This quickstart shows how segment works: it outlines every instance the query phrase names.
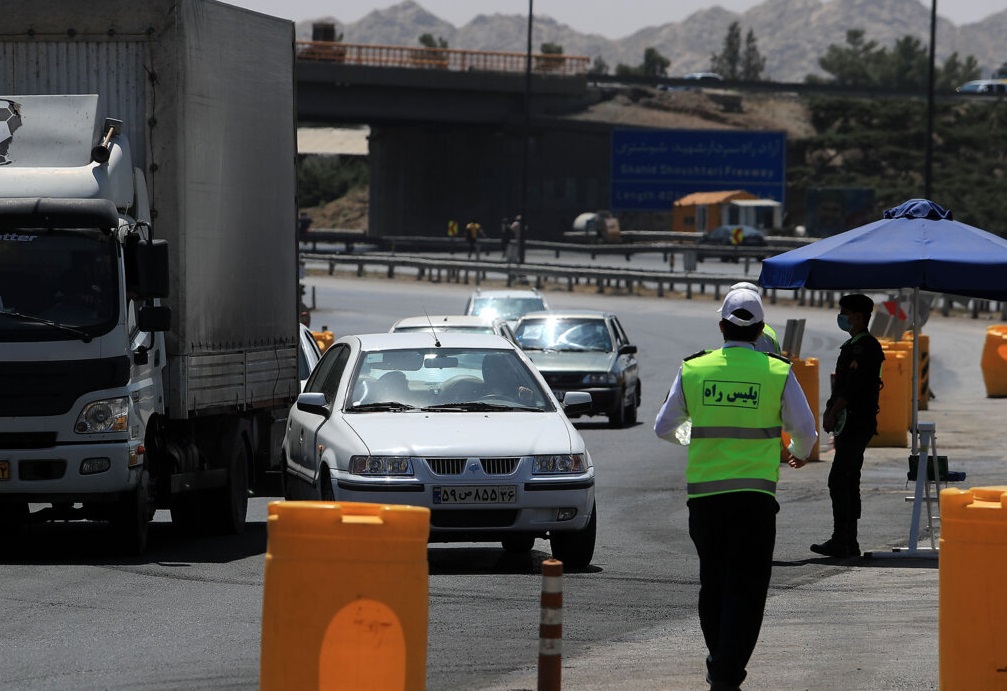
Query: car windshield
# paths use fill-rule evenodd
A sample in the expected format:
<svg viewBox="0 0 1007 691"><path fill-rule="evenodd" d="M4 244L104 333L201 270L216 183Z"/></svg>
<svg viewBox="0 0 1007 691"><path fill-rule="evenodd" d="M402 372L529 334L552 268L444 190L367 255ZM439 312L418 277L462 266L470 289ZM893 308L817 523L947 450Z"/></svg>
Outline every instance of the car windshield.
<svg viewBox="0 0 1007 691"><path fill-rule="evenodd" d="M0 234L0 340L63 339L97 336L111 329L118 319L119 289L117 250L113 238L97 229L13 229Z"/></svg>
<svg viewBox="0 0 1007 691"><path fill-rule="evenodd" d="M443 412L496 410L525 410L550 411L555 409L549 397L525 362L513 350L440 348L424 348L387 350L363 353L349 389L351 393L346 408L348 412L386 411L419 409L424 411Z"/></svg>
<svg viewBox="0 0 1007 691"><path fill-rule="evenodd" d="M546 306L542 297L507 297L503 298L491 297L476 297L473 301L470 313L488 318L497 317L513 321L530 312L547 310Z"/></svg>
<svg viewBox="0 0 1007 691"><path fill-rule="evenodd" d="M531 319L520 322L515 334L521 347L526 350L584 351L594 351L611 352L612 342L605 320L596 318L557 318Z"/></svg>

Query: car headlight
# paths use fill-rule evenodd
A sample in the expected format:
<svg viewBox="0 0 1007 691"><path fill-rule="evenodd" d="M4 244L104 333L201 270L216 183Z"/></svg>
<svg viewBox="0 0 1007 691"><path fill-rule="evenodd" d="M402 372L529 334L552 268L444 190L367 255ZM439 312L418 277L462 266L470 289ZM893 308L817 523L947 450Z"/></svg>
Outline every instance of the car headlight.
<svg viewBox="0 0 1007 691"><path fill-rule="evenodd" d="M618 383L618 379L617 375L611 372L598 372L596 373L589 373L584 376L583 381L584 384L595 385L613 385Z"/></svg>
<svg viewBox="0 0 1007 691"><path fill-rule="evenodd" d="M543 475L570 474L580 474L585 472L587 468L586 458L584 454L557 454L555 455L541 455L533 457L533 474Z"/></svg>
<svg viewBox="0 0 1007 691"><path fill-rule="evenodd" d="M349 467L349 472L356 475L379 476L410 476L414 474L411 458L407 457L356 455L350 458Z"/></svg>
<svg viewBox="0 0 1007 691"><path fill-rule="evenodd" d="M127 396L94 401L86 405L80 413L74 426L75 433L88 434L126 431L128 427L128 415L129 409Z"/></svg>

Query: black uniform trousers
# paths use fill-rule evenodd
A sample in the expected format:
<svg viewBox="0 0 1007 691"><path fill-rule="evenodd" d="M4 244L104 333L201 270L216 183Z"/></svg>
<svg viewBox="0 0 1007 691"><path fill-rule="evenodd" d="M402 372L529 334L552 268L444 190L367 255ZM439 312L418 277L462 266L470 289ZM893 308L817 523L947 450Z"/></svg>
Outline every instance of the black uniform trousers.
<svg viewBox="0 0 1007 691"><path fill-rule="evenodd" d="M771 574L779 505L772 495L752 490L689 498L689 534L696 547L700 562L699 618L708 651L707 665L710 681L729 687L740 685L747 673L745 669L758 641Z"/></svg>
<svg viewBox="0 0 1007 691"><path fill-rule="evenodd" d="M850 425L849 420L840 435L834 438L834 456L828 479L828 486L833 509L834 527L832 538L835 542L859 550L857 523L861 516L860 482L865 450L875 431L864 425Z"/></svg>

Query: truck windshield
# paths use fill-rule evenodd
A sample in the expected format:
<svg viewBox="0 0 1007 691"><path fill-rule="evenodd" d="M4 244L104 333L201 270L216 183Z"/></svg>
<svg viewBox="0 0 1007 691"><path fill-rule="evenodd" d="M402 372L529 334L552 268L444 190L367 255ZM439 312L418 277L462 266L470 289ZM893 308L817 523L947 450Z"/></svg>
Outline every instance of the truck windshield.
<svg viewBox="0 0 1007 691"><path fill-rule="evenodd" d="M115 240L96 229L5 229L0 230L0 340L14 341L72 339L80 333L97 336L110 330L118 319L119 274Z"/></svg>

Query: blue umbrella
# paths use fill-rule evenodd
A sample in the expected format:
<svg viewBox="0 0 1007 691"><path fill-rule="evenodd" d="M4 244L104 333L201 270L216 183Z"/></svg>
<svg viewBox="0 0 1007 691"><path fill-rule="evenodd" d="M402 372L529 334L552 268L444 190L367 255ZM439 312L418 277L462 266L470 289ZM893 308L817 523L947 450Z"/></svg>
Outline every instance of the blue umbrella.
<svg viewBox="0 0 1007 691"><path fill-rule="evenodd" d="M760 282L764 287L830 290L857 289L862 290L911 288L991 300L1007 300L1007 240L967 224L953 220L952 212L929 200L913 199L886 211L882 219L768 259L763 262Z"/></svg>
<svg viewBox="0 0 1007 691"><path fill-rule="evenodd" d="M759 283L766 288L804 288L824 290L913 289L914 320L913 391L918 391L918 340L919 290L925 290L984 299L1007 300L1007 240L972 226L954 220L952 212L929 200L913 199L886 211L882 219L764 260ZM913 395L913 454L917 452L918 400Z"/></svg>
<svg viewBox="0 0 1007 691"><path fill-rule="evenodd" d="M885 211L882 219L764 260L759 281L766 288L836 290L881 290L909 288L913 290L913 392L919 391L919 290L925 290L991 300L1007 300L1007 240L972 226L954 220L952 212L929 200L913 199ZM912 455L918 454L918 400L916 394L912 398ZM918 471L918 478L924 478L924 471ZM911 541L915 549L915 535L913 531ZM914 505L914 532L916 518Z"/></svg>

